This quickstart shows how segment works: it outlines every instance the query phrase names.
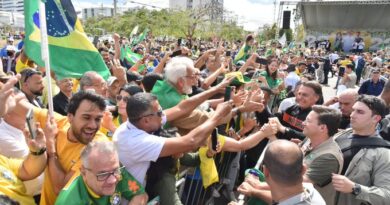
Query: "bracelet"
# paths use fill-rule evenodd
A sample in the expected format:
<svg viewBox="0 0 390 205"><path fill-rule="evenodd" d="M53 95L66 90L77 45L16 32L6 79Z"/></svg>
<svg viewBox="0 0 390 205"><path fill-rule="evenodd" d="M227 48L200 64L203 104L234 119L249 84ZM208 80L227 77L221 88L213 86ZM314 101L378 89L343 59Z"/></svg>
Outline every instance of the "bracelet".
<svg viewBox="0 0 390 205"><path fill-rule="evenodd" d="M39 156L46 152L47 148L46 150L46 147L44 147L42 148L36 152L30 151L31 154L35 156Z"/></svg>

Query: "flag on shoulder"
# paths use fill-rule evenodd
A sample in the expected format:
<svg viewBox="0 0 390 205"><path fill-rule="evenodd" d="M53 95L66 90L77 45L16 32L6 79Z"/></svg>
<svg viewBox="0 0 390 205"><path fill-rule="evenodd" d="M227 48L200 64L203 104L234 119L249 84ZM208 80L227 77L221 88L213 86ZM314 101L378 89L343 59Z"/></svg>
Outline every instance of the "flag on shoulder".
<svg viewBox="0 0 390 205"><path fill-rule="evenodd" d="M73 6L71 0L45 0L47 27L47 32L49 45L50 63L51 69L55 72L57 79L68 78L80 78L86 71L95 71L100 74L103 78L107 79L110 75L109 71L101 56L95 47L88 39L82 27L81 23ZM41 33L39 19L39 6L40 0L24 0L25 28L25 49L27 56L31 59L38 65L44 67L44 62L41 55Z"/></svg>

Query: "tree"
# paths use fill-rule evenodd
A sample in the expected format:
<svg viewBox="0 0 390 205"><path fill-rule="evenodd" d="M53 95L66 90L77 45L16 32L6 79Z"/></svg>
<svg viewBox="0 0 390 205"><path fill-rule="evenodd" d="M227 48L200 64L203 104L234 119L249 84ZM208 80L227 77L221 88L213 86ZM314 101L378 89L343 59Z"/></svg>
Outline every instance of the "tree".
<svg viewBox="0 0 390 205"><path fill-rule="evenodd" d="M222 37L223 39L232 40L242 39L244 31L235 21L227 22L215 22L206 17L212 11L210 5L207 5L203 7L186 10L170 10L166 9L158 10L150 10L143 8L134 9L126 12L123 15L114 17L98 17L90 18L84 21L84 27L86 32L95 35L102 35L102 28L108 33L116 32L123 36L128 36L136 25L140 26L138 31L142 31L146 28L150 29L151 33L155 36L168 36L177 38L181 37L189 39L194 39L195 37L204 39L216 36Z"/></svg>
<svg viewBox="0 0 390 205"><path fill-rule="evenodd" d="M279 32L279 37L282 37L284 33L285 35L286 33L286 38L287 42L291 42L293 39L293 34L292 29L280 29Z"/></svg>

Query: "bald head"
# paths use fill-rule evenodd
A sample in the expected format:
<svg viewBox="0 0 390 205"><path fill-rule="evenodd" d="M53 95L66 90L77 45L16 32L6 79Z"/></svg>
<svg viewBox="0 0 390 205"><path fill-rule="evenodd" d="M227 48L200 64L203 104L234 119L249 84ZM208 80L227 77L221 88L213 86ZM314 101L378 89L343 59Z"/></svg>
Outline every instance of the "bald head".
<svg viewBox="0 0 390 205"><path fill-rule="evenodd" d="M352 107L353 105L356 101L358 97L359 96L357 91L353 89L346 89L346 90L339 94L338 98L339 106L341 112L343 116L348 117L349 117L352 112Z"/></svg>
<svg viewBox="0 0 390 205"><path fill-rule="evenodd" d="M270 143L265 153L264 158L264 164L269 171L270 175L275 182L283 185L292 186L297 184L302 183L303 158L303 154L299 147L295 143L285 140L275 140L274 142Z"/></svg>

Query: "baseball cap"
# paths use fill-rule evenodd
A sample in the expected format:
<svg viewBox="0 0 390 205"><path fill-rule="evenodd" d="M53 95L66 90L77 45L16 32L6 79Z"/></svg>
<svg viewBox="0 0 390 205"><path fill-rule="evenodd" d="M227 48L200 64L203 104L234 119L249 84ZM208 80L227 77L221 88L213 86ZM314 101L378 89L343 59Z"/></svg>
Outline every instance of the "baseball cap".
<svg viewBox="0 0 390 205"><path fill-rule="evenodd" d="M116 81L119 80L114 76L110 76L107 80L107 85L110 86Z"/></svg>

